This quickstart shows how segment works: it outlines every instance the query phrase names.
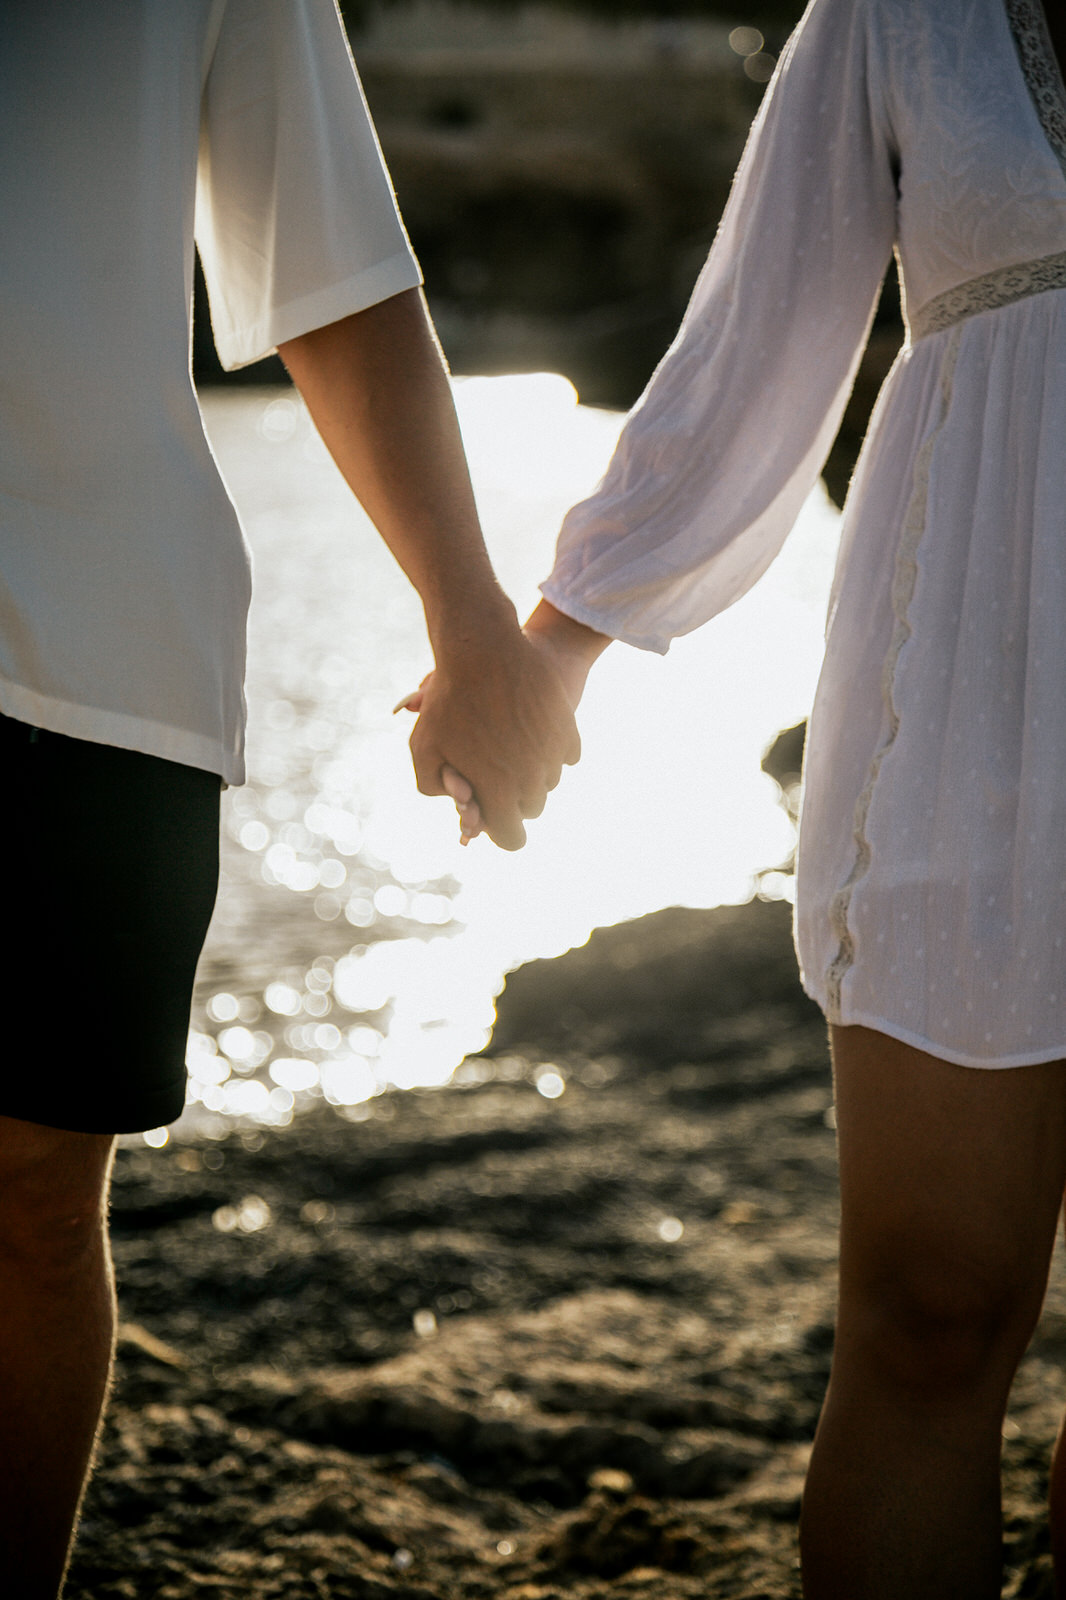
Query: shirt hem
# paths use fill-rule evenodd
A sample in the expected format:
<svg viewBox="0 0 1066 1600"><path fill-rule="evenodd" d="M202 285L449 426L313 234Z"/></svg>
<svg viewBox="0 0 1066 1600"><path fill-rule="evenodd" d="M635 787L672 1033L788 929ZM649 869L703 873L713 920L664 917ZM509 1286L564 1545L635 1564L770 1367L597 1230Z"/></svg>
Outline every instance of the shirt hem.
<svg viewBox="0 0 1066 1600"><path fill-rule="evenodd" d="M1004 1070L1046 1063L1066 1058L1066 1040L1059 1044L1003 1056L981 1057L957 1050L875 1015L849 1008L847 1015L833 1019L833 1026L863 1026L954 1065L975 1070ZM829 1014L827 997L805 978L801 978L804 991L820 1008L828 1018Z"/></svg>
<svg viewBox="0 0 1066 1600"><path fill-rule="evenodd" d="M618 629L613 623L579 601L560 592L552 582L547 581L539 586L542 594L554 607L571 618L609 637L637 648L666 656L673 636L644 635Z"/></svg>
<svg viewBox="0 0 1066 1600"><path fill-rule="evenodd" d="M380 303L403 291L421 286L422 278L417 262L406 252L401 252L343 281L275 308L269 317L251 326L216 335L216 346L221 364L226 371L235 370L275 353L280 344Z"/></svg>
<svg viewBox="0 0 1066 1600"><path fill-rule="evenodd" d="M53 699L28 688L0 678L0 713L22 722L69 737L139 752L220 775L226 785L240 786L246 779L242 752L225 752L218 741L209 737L122 713L87 707Z"/></svg>

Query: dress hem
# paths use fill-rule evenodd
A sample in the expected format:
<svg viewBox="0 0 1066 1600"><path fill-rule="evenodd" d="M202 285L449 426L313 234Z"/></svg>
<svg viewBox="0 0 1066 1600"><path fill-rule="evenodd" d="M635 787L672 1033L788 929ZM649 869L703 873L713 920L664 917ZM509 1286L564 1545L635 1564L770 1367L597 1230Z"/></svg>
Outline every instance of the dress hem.
<svg viewBox="0 0 1066 1600"><path fill-rule="evenodd" d="M1066 1059L1066 1043L1002 1057L979 1058L962 1051L953 1050L918 1033L877 1016L849 1008L848 1013L832 1020L831 1026L863 1026L953 1065L975 1070L1008 1070ZM829 1020L827 997L801 976L804 992L816 1003Z"/></svg>

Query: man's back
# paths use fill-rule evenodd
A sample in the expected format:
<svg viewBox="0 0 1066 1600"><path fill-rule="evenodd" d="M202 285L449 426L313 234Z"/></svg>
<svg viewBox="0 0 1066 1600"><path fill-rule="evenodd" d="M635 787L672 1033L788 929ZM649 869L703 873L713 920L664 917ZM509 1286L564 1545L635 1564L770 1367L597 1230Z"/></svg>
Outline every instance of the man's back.
<svg viewBox="0 0 1066 1600"><path fill-rule="evenodd" d="M334 10L330 4L239 0L93 0L23 0L0 10L0 207L8 222L0 249L0 323L6 330L0 408L0 711L25 721L217 771L233 783L243 776L243 668L250 571L237 521L204 437L188 367L195 213L222 357L228 366L259 358L277 343L419 282Z"/></svg>

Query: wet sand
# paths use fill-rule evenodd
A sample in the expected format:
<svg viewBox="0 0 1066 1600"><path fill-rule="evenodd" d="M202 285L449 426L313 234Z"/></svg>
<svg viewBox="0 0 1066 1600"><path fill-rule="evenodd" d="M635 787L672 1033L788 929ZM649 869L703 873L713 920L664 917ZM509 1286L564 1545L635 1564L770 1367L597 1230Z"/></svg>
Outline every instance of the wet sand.
<svg viewBox="0 0 1066 1600"><path fill-rule="evenodd" d="M233 1132L225 1141L120 1151L113 1209L122 1323L117 1384L67 1591L68 1599L234 1597L295 1600L596 1600L608 1596L785 1598L798 1595L795 1528L803 1471L831 1354L836 1212L831 1095L822 1021L797 987L785 905L755 902L749 908L666 912L598 933L583 951L521 969L509 982L490 1056L467 1063L451 1088L382 1096L348 1120L325 1106L271 1132ZM1065 1393L1066 1285L1058 1262L1044 1317L1018 1381L1005 1438L1008 1596L1052 1597L1042 1515L1047 1460Z"/></svg>

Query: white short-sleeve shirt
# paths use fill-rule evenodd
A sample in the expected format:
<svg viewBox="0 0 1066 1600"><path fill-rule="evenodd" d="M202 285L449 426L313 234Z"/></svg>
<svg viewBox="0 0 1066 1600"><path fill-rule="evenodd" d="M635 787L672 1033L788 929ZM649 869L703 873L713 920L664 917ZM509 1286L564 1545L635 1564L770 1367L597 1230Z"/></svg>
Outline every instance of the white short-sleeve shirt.
<svg viewBox="0 0 1066 1600"><path fill-rule="evenodd" d="M194 234L205 266L218 352L228 368L254 361L283 342L420 283L333 0L9 0L0 10L0 327L0 712L64 734L142 751L220 773L228 783L243 780L245 627L251 585L247 550L203 431L188 364Z"/></svg>

